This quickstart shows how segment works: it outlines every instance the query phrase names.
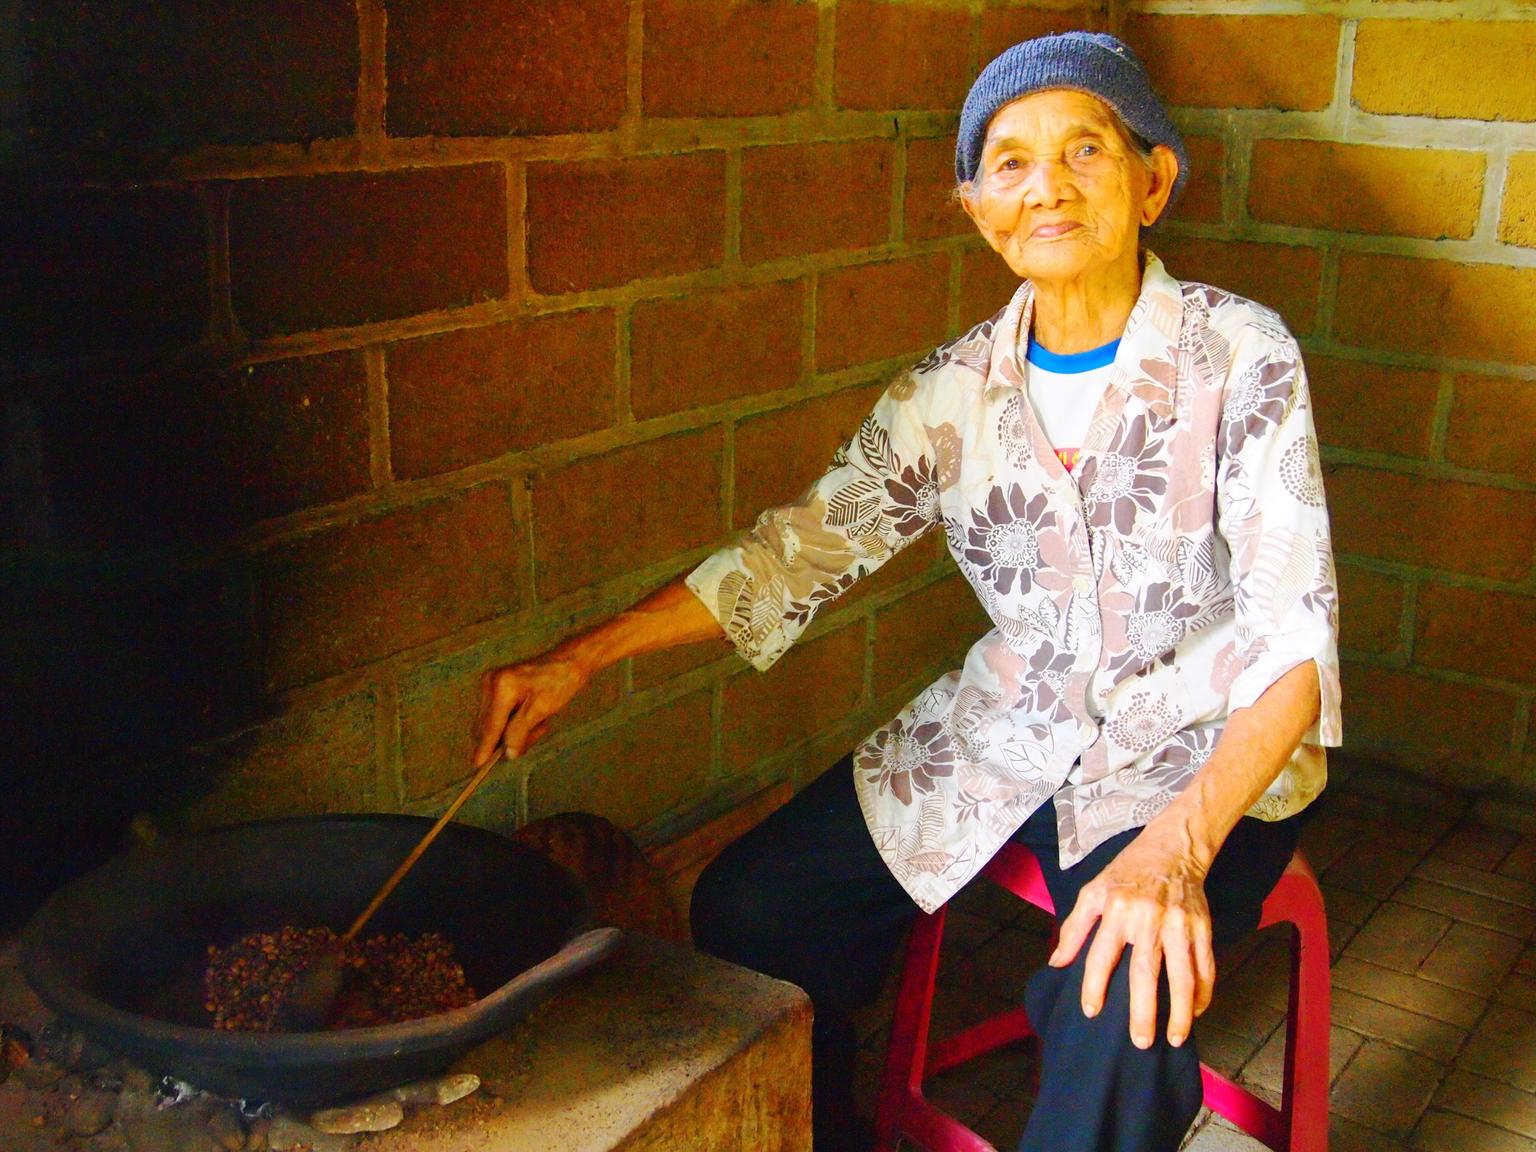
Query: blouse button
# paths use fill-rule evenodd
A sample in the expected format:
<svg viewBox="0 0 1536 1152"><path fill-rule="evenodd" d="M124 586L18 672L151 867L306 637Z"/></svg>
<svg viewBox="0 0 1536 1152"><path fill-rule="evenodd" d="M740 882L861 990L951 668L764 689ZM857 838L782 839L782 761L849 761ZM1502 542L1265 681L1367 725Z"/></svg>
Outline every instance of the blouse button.
<svg viewBox="0 0 1536 1152"><path fill-rule="evenodd" d="M1073 585L1076 592L1081 595L1087 595L1093 591L1094 585L1092 578L1086 575L1077 575L1074 579Z"/></svg>

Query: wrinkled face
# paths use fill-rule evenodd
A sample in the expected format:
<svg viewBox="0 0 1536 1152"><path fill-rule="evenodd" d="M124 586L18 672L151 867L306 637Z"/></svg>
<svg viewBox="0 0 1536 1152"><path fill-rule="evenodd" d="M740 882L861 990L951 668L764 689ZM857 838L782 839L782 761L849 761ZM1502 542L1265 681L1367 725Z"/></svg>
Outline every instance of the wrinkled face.
<svg viewBox="0 0 1536 1152"><path fill-rule="evenodd" d="M1000 108L989 124L977 176L960 200L988 243L1002 255L1016 274L1045 285L1066 285L1137 269L1139 227L1155 222L1167 201L1178 167L1173 151L1159 144L1148 161L1137 152L1115 112L1095 96L1069 89L1052 89L1029 95Z"/></svg>

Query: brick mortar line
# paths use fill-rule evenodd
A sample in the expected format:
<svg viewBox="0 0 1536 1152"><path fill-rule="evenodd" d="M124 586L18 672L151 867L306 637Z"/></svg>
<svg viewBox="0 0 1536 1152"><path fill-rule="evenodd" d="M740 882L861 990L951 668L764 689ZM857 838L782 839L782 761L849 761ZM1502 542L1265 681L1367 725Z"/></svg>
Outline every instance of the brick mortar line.
<svg viewBox="0 0 1536 1152"><path fill-rule="evenodd" d="M118 181L124 188L164 187L211 180L242 180L322 176L360 172L377 173L484 163L556 163L615 158L634 159L723 150L731 147L782 146L893 137L892 116L907 115L919 137L953 133L959 110L938 108L873 110L822 108L748 117L644 118L629 126L622 121L610 129L542 135L444 136L380 136L364 142L355 136L253 145L205 146L170 159L163 168L124 176ZM43 184L69 185L76 181L57 179Z"/></svg>
<svg viewBox="0 0 1536 1152"><path fill-rule="evenodd" d="M1490 677L1482 677L1452 669L1447 669L1409 662L1396 662L1377 654L1352 652L1349 657L1349 663L1401 672L1410 672L1423 678L1486 690L1493 690L1502 695L1512 697L1517 701L1529 701L1536 693L1536 686Z"/></svg>
<svg viewBox="0 0 1536 1152"><path fill-rule="evenodd" d="M377 798L391 810L399 810L405 801L406 791L404 775L401 706L402 702L397 675L391 668L374 683L375 708L374 712L376 771L375 789Z"/></svg>
<svg viewBox="0 0 1536 1152"><path fill-rule="evenodd" d="M1169 234L1219 242L1253 242L1319 249L1331 244L1337 246L1341 254L1389 256L1477 266L1536 269L1536 249L1484 240L1433 239L1319 229L1248 219L1236 227L1169 220Z"/></svg>
<svg viewBox="0 0 1536 1152"><path fill-rule="evenodd" d="M1501 223L1504 196L1508 189L1509 169L1509 149L1506 143L1498 142L1487 148L1483 190L1478 223L1474 236L1491 243L1498 243Z"/></svg>
<svg viewBox="0 0 1536 1152"><path fill-rule="evenodd" d="M209 269L209 312L207 338L210 344L235 343L243 339L233 307L229 234L229 185L220 183L206 185L202 198L207 232Z"/></svg>
<svg viewBox="0 0 1536 1152"><path fill-rule="evenodd" d="M506 266L510 302L520 311L526 310L525 300L531 295L527 264L528 240L526 167L519 162L506 165L504 190L506 206L505 232L507 245Z"/></svg>
<svg viewBox="0 0 1536 1152"><path fill-rule="evenodd" d="M620 130L540 136L436 137L382 137L366 151L355 137L326 138L309 142L204 148L169 161L165 175L145 172L118 182L124 187L161 188L215 180L245 180L387 172L482 163L538 162L551 163L613 158L635 159L741 147L809 144L892 137L892 116L907 116L914 138L952 134L958 113L941 109L893 109L883 111L843 110L764 117L644 120L632 140ZM1349 106L1343 142L1401 144L1406 147L1440 146L1463 150L1485 146L1485 140L1501 140L1514 147L1536 148L1536 122L1365 113ZM1181 126L1201 127L1227 116L1251 122L1260 136L1333 138L1328 111L1173 106L1169 109ZM45 187L70 181L43 181Z"/></svg>
<svg viewBox="0 0 1536 1152"><path fill-rule="evenodd" d="M1136 13L1152 15L1260 15L1323 16L1380 20L1414 19L1448 23L1464 20L1526 22L1536 18L1522 0L1463 0L1453 7L1440 0L1127 0Z"/></svg>
<svg viewBox="0 0 1536 1152"><path fill-rule="evenodd" d="M1332 100L1326 109L1314 111L1272 108L1209 107L1185 105L1169 106L1170 114L1181 128L1193 134L1215 133L1228 118L1245 127L1255 139L1307 139L1419 149L1429 146L1454 151L1474 151L1500 144L1517 148L1536 147L1536 122L1437 117L1425 115L1369 113L1345 103L1342 123L1333 123L1338 110Z"/></svg>
<svg viewBox="0 0 1536 1152"><path fill-rule="evenodd" d="M1352 88L1358 20L1346 19L1341 24L1336 53L1334 85L1329 114L1333 135L1343 137L1348 120L1352 102Z"/></svg>
<svg viewBox="0 0 1536 1152"><path fill-rule="evenodd" d="M395 481L386 488L371 490L340 500L265 519L220 535L201 539L179 549L154 549L152 554L163 559L176 555L215 564L219 558L259 553L287 542L344 525L449 498L465 490L500 481L514 483L535 473L555 471L578 461L672 436L707 430L724 422L777 411L803 401L858 388L894 374L913 357L901 358L814 377L809 385L732 401L705 409L691 410L591 433L425 477Z"/></svg>
<svg viewBox="0 0 1536 1152"><path fill-rule="evenodd" d="M1482 361L1417 353L1410 353L1375 347L1339 344L1333 338L1313 337L1299 338L1305 354L1364 363L1456 373L1474 374L1510 379L1536 381L1536 364L1522 362Z"/></svg>
<svg viewBox="0 0 1536 1152"><path fill-rule="evenodd" d="M1344 142L1411 148L1429 146L1455 151L1473 151L1500 146L1519 148L1536 147L1536 122L1487 120L1461 117L1435 117L1427 115L1372 113L1351 106L1344 130Z"/></svg>
<svg viewBox="0 0 1536 1152"><path fill-rule="evenodd" d="M1315 331L1332 338L1338 298L1339 268L1340 261L1338 248L1334 245L1329 245L1322 249L1318 291L1315 299L1316 313L1313 326Z"/></svg>
<svg viewBox="0 0 1536 1152"><path fill-rule="evenodd" d="M631 372L632 368L633 312L633 301L619 305L615 309L615 325L616 329L614 370L615 374L615 389L613 414L616 428L632 427L636 422L633 410Z"/></svg>
<svg viewBox="0 0 1536 1152"><path fill-rule="evenodd" d="M728 775L724 759L725 743L725 693L726 675L720 675L712 683L710 689L710 703L709 762L706 778L714 784L723 784L734 778L734 774Z"/></svg>
<svg viewBox="0 0 1536 1152"><path fill-rule="evenodd" d="M1375 471L1414 476L1426 480L1449 481L1502 490L1524 493L1536 493L1536 483L1507 475L1477 471L1434 461L1417 461L1408 458L1339 447L1323 447L1322 456L1325 463L1369 468Z"/></svg>
<svg viewBox="0 0 1536 1152"><path fill-rule="evenodd" d="M1416 650L1419 590L1421 586L1422 576L1416 576L1405 582L1402 607L1399 622L1398 650L1401 654L1405 668L1415 665Z"/></svg>
<svg viewBox="0 0 1536 1152"><path fill-rule="evenodd" d="M836 105L835 81L836 15L836 0L817 0L819 10L813 72L813 107L820 110L833 110Z"/></svg>
<svg viewBox="0 0 1536 1152"><path fill-rule="evenodd" d="M532 500L532 477L526 473L505 478L514 524L522 527L521 549L515 569L516 585L520 607L517 616L537 612L539 604L536 576L537 559Z"/></svg>
<svg viewBox="0 0 1536 1152"><path fill-rule="evenodd" d="M905 210L906 204L905 194L908 171L908 146L910 135L905 117L897 115L898 128L892 151L892 167L887 228L887 237L891 244L902 246L906 244Z"/></svg>
<svg viewBox="0 0 1536 1152"><path fill-rule="evenodd" d="M626 16L625 67L625 106L621 114L619 129L622 138L632 141L637 135L644 118L643 95L644 43L644 0L629 0Z"/></svg>
<svg viewBox="0 0 1536 1152"><path fill-rule="evenodd" d="M725 230L722 253L722 269L733 274L739 274L745 266L742 255L743 209L744 181L743 164L743 153L741 148L731 148L726 151L724 172Z"/></svg>
<svg viewBox="0 0 1536 1152"><path fill-rule="evenodd" d="M633 281L617 287L556 295L513 297L353 326L267 337L253 342L164 350L167 357L221 354L220 367L237 367L353 349L375 342L388 342L575 311L617 306L632 301L685 297L704 292L777 283L820 272L893 262L948 251L959 257L982 248L976 237L960 234L904 246L819 253L743 267L736 277L719 267L698 272ZM1346 241L1343 251L1438 260L1463 253L1434 249L1424 255L1422 247L1447 243L1261 226L1251 235L1223 235L1238 228L1170 221L1168 235L1224 242L1280 243L1293 247L1319 247L1332 241ZM1511 361L1464 361L1379 349L1380 362L1410 365L1458 364L1464 370L1507 375ZM60 360L17 375L43 376L94 364L109 365L121 359L121 353L109 352L94 356ZM1536 250L1530 250L1521 263L1449 260L1454 263L1486 263L1492 267L1536 266ZM1362 348L1311 339L1304 343L1357 352ZM1527 251L1501 245L1501 253ZM1389 251L1406 246L1415 246L1421 251Z"/></svg>
<svg viewBox="0 0 1536 1152"><path fill-rule="evenodd" d="M718 493L717 522L721 534L730 534L738 530L733 527L734 513L738 420L730 419L722 422L721 471Z"/></svg>
<svg viewBox="0 0 1536 1152"><path fill-rule="evenodd" d="M1434 406L1430 422L1430 441L1428 446L1429 460L1434 464L1450 468L1456 466L1447 462L1445 451L1448 439L1454 398L1454 372L1441 368L1439 375Z"/></svg>
<svg viewBox="0 0 1536 1152"><path fill-rule="evenodd" d="M393 484L387 372L383 347L379 344L368 344L363 349L365 368L365 398L368 444L368 461L371 487L375 490L386 488Z"/></svg>
<svg viewBox="0 0 1536 1152"><path fill-rule="evenodd" d="M381 0L357 0L359 48L359 74L354 117L355 131L365 154L370 154L385 137L386 127L387 52L386 13Z"/></svg>
<svg viewBox="0 0 1536 1152"><path fill-rule="evenodd" d="M1247 186L1250 177L1252 140L1251 134L1239 120L1225 114L1220 117L1213 134L1223 143L1223 169L1221 175L1221 223L1223 227L1236 228L1246 217Z"/></svg>
<svg viewBox="0 0 1536 1152"><path fill-rule="evenodd" d="M1523 595L1536 591L1530 584L1496 580L1492 578L1427 568L1406 563L1344 553L1339 553L1336 558L1343 565L1406 581L1420 579L1445 586L1473 590Z"/></svg>
<svg viewBox="0 0 1536 1152"><path fill-rule="evenodd" d="M1527 695L1519 699L1517 705L1512 740L1514 748L1514 754L1518 762L1524 759L1530 745L1532 712L1536 705L1536 695Z"/></svg>

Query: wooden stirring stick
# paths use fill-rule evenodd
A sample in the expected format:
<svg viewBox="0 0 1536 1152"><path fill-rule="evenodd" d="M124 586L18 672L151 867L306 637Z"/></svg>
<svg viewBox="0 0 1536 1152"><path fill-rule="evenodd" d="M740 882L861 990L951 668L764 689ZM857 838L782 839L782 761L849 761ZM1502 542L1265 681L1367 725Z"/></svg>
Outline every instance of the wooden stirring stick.
<svg viewBox="0 0 1536 1152"><path fill-rule="evenodd" d="M298 976L277 1015L277 1028L282 1031L313 1031L322 1028L331 1016L344 979L342 957L343 951L460 809L481 785L500 760L494 756L474 774L449 807L380 888L344 934L318 952Z"/></svg>

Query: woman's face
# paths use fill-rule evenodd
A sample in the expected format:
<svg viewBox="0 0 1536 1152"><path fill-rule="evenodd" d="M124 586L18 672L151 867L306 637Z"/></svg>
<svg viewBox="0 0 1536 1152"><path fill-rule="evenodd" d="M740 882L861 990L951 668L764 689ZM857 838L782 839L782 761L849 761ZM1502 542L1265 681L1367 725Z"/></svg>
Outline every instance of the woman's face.
<svg viewBox="0 0 1536 1152"><path fill-rule="evenodd" d="M1044 286L1091 285L1094 280L1136 269L1139 227L1154 222L1165 206L1178 170L1173 151L1159 144L1149 161L1137 153L1116 114L1095 96L1069 89L1051 89L1026 96L1000 108L989 124L976 179L960 200L984 237L1018 275Z"/></svg>

